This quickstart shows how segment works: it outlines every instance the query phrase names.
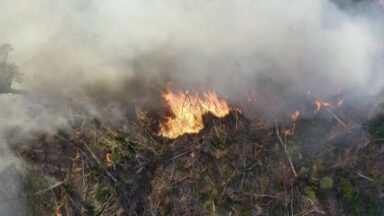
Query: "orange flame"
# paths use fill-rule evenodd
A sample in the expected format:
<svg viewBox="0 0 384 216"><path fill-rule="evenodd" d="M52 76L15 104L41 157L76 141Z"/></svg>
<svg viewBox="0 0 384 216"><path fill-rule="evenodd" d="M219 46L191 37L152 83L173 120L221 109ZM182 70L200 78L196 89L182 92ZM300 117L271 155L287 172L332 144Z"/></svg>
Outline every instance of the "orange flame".
<svg viewBox="0 0 384 216"><path fill-rule="evenodd" d="M56 206L54 208L55 216L62 216L61 209L60 211L61 205L56 204Z"/></svg>
<svg viewBox="0 0 384 216"><path fill-rule="evenodd" d="M320 111L321 107L321 102L317 100L314 102L315 109L315 113L316 112Z"/></svg>
<svg viewBox="0 0 384 216"><path fill-rule="evenodd" d="M300 114L300 111L297 110L292 113L291 114L291 120L292 122L296 122Z"/></svg>
<svg viewBox="0 0 384 216"><path fill-rule="evenodd" d="M167 117L164 121L160 122L160 130L158 134L159 135L169 138L176 138L184 134L189 133L197 133L204 128L203 118L202 118L204 114L211 113L217 117L223 117L227 115L231 109L226 101L220 99L216 93L211 91L206 93L200 94L190 94L188 91L184 93L182 92L174 92L168 91L163 93L163 97L168 105L173 116Z"/></svg>
<svg viewBox="0 0 384 216"><path fill-rule="evenodd" d="M300 111L298 110L297 110L291 113L291 125L292 123L291 127L284 130L283 131L284 134L287 135L293 135L295 131L296 127L296 122L298 119L300 115Z"/></svg>
<svg viewBox="0 0 384 216"><path fill-rule="evenodd" d="M108 152L105 156L105 159L107 163L112 163L113 162L112 155L109 153Z"/></svg>
<svg viewBox="0 0 384 216"><path fill-rule="evenodd" d="M343 105L343 100L339 100L336 104L336 105L333 104L329 102L325 101L315 100L314 104L315 110L314 112L316 113L316 112L320 111L321 107L325 107L332 108L338 107Z"/></svg>

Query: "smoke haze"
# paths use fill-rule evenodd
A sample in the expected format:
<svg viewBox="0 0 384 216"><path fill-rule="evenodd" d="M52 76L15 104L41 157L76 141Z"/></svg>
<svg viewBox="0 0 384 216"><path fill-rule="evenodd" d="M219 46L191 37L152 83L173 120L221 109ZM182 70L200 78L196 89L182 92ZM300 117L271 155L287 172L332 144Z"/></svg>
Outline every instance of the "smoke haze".
<svg viewBox="0 0 384 216"><path fill-rule="evenodd" d="M259 1L199 0L190 1L184 0L118 0L114 1L82 0L55 1L49 0L2 0L0 4L0 43L10 43L15 50L10 54L10 61L15 62L24 74L24 81L13 88L25 90L28 96L16 95L0 95L0 132L4 135L8 127L20 127L23 131L38 130L49 131L58 128L66 127L71 123L70 112L79 112L78 107L107 121L111 119L122 119L130 115L136 106L146 106L155 109L161 104L160 92L166 88L183 89L214 89L234 103L240 103L244 92L255 91L262 95L262 109L267 113L272 105L282 110L296 96L311 92L318 97L325 98L352 89L360 89L372 93L379 91L382 85L382 53L383 49L382 8L377 1L358 6L362 11L352 7L346 8L347 3L338 6L330 1L282 0ZM9 159L5 158L0 163L8 164ZM2 146L7 146L3 138Z"/></svg>

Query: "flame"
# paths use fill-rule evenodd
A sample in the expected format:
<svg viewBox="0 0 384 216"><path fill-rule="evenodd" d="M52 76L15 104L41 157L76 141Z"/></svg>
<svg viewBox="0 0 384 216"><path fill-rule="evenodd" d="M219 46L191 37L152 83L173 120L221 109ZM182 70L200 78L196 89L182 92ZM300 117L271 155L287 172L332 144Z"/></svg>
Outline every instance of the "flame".
<svg viewBox="0 0 384 216"><path fill-rule="evenodd" d="M300 114L300 111L297 110L292 113L291 114L291 121L295 123L297 120Z"/></svg>
<svg viewBox="0 0 384 216"><path fill-rule="evenodd" d="M54 208L55 216L62 216L61 209L60 211L61 205L56 204Z"/></svg>
<svg viewBox="0 0 384 216"><path fill-rule="evenodd" d="M192 94L187 91L185 92L176 92L166 91L162 95L168 106L173 115L160 122L160 130L158 134L159 135L169 138L177 138L177 137L187 133L197 133L204 128L203 117L204 114L211 113L217 117L223 117L227 115L231 109L225 100L220 100L216 92L211 91L206 93L200 94L196 93Z"/></svg>
<svg viewBox="0 0 384 216"><path fill-rule="evenodd" d="M284 134L287 135L293 135L295 131L296 127L296 122L298 119L300 115L300 111L298 110L297 110L291 113L291 125L292 123L291 127L284 130L283 131Z"/></svg>
<svg viewBox="0 0 384 216"><path fill-rule="evenodd" d="M337 104L337 106L342 106L344 102L343 100L339 100Z"/></svg>
<svg viewBox="0 0 384 216"><path fill-rule="evenodd" d="M105 159L107 163L112 163L113 162L112 155L109 153L108 152L105 156Z"/></svg>
<svg viewBox="0 0 384 216"><path fill-rule="evenodd" d="M317 100L316 99L314 103L315 111L313 112L317 113L316 112L320 111L321 107L333 108L338 107L343 105L343 100L339 100L335 105L331 103L326 101Z"/></svg>
<svg viewBox="0 0 384 216"><path fill-rule="evenodd" d="M321 102L317 100L314 102L315 109L315 113L316 112L320 111L321 107Z"/></svg>
<svg viewBox="0 0 384 216"><path fill-rule="evenodd" d="M138 119L143 120L145 120L147 117L147 113L143 111L140 111L136 113Z"/></svg>

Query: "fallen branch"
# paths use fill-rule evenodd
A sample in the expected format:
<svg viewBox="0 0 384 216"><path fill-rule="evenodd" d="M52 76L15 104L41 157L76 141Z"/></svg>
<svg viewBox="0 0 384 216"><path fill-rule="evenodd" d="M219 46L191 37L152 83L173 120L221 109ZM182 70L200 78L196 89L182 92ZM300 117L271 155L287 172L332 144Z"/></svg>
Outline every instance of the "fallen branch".
<svg viewBox="0 0 384 216"><path fill-rule="evenodd" d="M222 172L222 170L216 159L215 155L214 155L212 150L211 149L210 144L208 147L212 157L214 159L215 163L218 168L220 172L221 174Z"/></svg>
<svg viewBox="0 0 384 216"><path fill-rule="evenodd" d="M74 117L73 108L72 100L68 100L68 106L70 118L72 125L73 126L75 125L75 121Z"/></svg>
<svg viewBox="0 0 384 216"><path fill-rule="evenodd" d="M111 198L113 197L114 193L112 193L104 204L102 208L99 213L95 214L97 215L101 215L100 216L104 215L104 213L110 204Z"/></svg>
<svg viewBox="0 0 384 216"><path fill-rule="evenodd" d="M245 175L246 161L246 156L244 156L243 165L243 169L242 178L240 186L241 189L243 186Z"/></svg>
<svg viewBox="0 0 384 216"><path fill-rule="evenodd" d="M52 185L49 187L42 190L38 191L32 195L36 195L47 192L48 191L52 190L57 187L61 186L65 181L60 181L56 183L57 184Z"/></svg>
<svg viewBox="0 0 384 216"><path fill-rule="evenodd" d="M372 139L374 140L369 140L371 141L367 142L360 147L360 149L363 149L364 148L370 144L378 142L384 142L384 139Z"/></svg>
<svg viewBox="0 0 384 216"><path fill-rule="evenodd" d="M342 126L350 132L350 130L344 122L334 113L331 109L327 107L326 109L328 112L329 113L339 122Z"/></svg>
<svg viewBox="0 0 384 216"><path fill-rule="evenodd" d="M286 142L284 142L280 135L280 134L277 122L275 122L276 128L276 134L277 136L279 141L283 147L290 164L292 170L295 177L297 177L298 176L296 171L293 165L292 161L290 157L287 149Z"/></svg>
<svg viewBox="0 0 384 216"><path fill-rule="evenodd" d="M193 152L193 150L189 150L189 151L184 152L176 156L173 157L173 159L172 157L170 161L172 161L179 158L184 156L189 153Z"/></svg>
<svg viewBox="0 0 384 216"><path fill-rule="evenodd" d="M366 176L359 172L356 172L356 174L360 177L372 182L373 181L375 181L373 179L367 176Z"/></svg>

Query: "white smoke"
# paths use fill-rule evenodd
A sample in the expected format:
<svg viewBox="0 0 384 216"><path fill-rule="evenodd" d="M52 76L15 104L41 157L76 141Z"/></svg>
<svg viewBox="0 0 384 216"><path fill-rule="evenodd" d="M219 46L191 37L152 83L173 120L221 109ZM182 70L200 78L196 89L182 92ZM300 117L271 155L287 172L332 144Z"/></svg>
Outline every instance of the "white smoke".
<svg viewBox="0 0 384 216"><path fill-rule="evenodd" d="M172 71L168 71L182 83L204 82L227 95L237 91L244 91L244 86L253 88L259 76L268 76L278 83L283 82L295 86L293 90L305 92L311 90L320 94L329 94L341 89L366 86L372 82L372 62L379 49L379 41L368 19L348 15L328 1L281 0L263 1L184 1L175 0L167 1L158 0L144 1L102 1L92 0L57 2L45 0L22 1L4 0L2 4L0 27L2 33L0 41L12 43L16 50L12 55L26 76L22 88L40 95L46 95L50 99L68 95L74 91L83 91L87 85L104 84L110 89L120 88L126 79L136 73L152 74L146 70L163 70L163 60L172 65ZM133 65L142 56L151 56L150 67L138 72Z"/></svg>

